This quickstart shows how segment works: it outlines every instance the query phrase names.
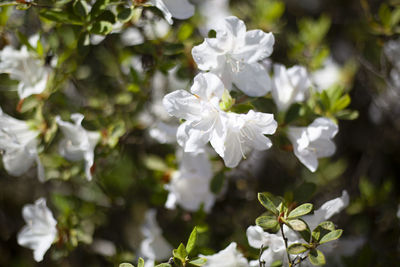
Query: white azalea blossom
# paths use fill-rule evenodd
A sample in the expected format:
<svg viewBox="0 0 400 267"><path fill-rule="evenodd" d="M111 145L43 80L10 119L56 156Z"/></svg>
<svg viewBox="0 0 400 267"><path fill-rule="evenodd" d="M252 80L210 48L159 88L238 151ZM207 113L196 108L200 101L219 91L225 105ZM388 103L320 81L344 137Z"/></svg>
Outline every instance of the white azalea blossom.
<svg viewBox="0 0 400 267"><path fill-rule="evenodd" d="M26 98L31 95L42 93L46 88L50 70L45 64L44 60L40 59L25 46L23 46L18 50L17 50L10 46L6 46L0 52L0 73L8 73L11 79L20 81L17 88L20 99ZM35 46L34 41L39 40L36 35L29 40Z"/></svg>
<svg viewBox="0 0 400 267"><path fill-rule="evenodd" d="M246 114L238 114L230 112L226 114L224 121L226 125L226 132L221 141L217 142L213 145L216 151L224 160L226 166L232 168L236 167L242 158L245 158L247 153L253 149L258 150L264 150L268 149L272 146L272 142L264 134L274 134L277 128L277 123L274 119L273 114L250 111Z"/></svg>
<svg viewBox="0 0 400 267"><path fill-rule="evenodd" d="M19 176L27 172L32 165L36 162L38 179L42 182L45 180L44 170L39 158L37 150L38 141L37 138L40 133L37 131L31 129L27 122L16 119L4 113L0 107L0 150L3 151L3 163L4 167L9 174L15 176Z"/></svg>
<svg viewBox="0 0 400 267"><path fill-rule="evenodd" d="M320 223L327 220L336 214L340 212L349 205L349 196L346 190L342 191L342 196L328 201L323 204L319 209L314 211L314 214L302 217L307 224L309 225L310 229L315 229L318 225Z"/></svg>
<svg viewBox="0 0 400 267"><path fill-rule="evenodd" d="M216 28L216 38L206 38L203 43L193 48L192 53L194 59L200 70L205 71L209 71L218 75L222 80L228 90L231 90L233 84L247 95L255 97L264 95L271 90L271 82L267 71L259 61L263 60L271 55L273 49L274 37L271 33L266 33L260 30L255 30L247 31L244 22L233 16L224 19Z"/></svg>
<svg viewBox="0 0 400 267"><path fill-rule="evenodd" d="M272 91L272 96L277 106L279 111L286 111L290 106L292 104L296 102L300 102L305 100L307 95L308 89L310 84L307 72L305 68L301 66L294 66L288 69L283 65L275 64L274 67L274 73Z"/></svg>
<svg viewBox="0 0 400 267"><path fill-rule="evenodd" d="M321 69L319 69L315 71L311 74L311 78L314 84L315 84L318 91L321 92L340 82L341 74L340 66L331 58L327 58L329 59L326 59Z"/></svg>
<svg viewBox="0 0 400 267"><path fill-rule="evenodd" d="M335 153L336 147L332 140L338 131L338 127L331 119L320 117L307 127L289 127L288 132L288 136L293 145L294 153L299 160L312 172L315 172L318 166L318 158L328 157Z"/></svg>
<svg viewBox="0 0 400 267"><path fill-rule="evenodd" d="M164 106L168 113L178 118L182 118L187 120L179 126L177 134L177 142L183 147L185 152L197 152L202 149L205 144L209 141L213 144L221 139L224 133L221 117L222 112L219 106L222 95L224 91L224 87L221 81L216 75L209 73L199 74L194 78L194 83L191 89L191 93L183 90L177 90L166 95L163 100Z"/></svg>
<svg viewBox="0 0 400 267"><path fill-rule="evenodd" d="M280 231L275 234L264 232L260 226L249 226L246 232L248 240L250 246L259 249L263 246L268 248L263 251L260 259L266 262L265 266L269 266L274 262L279 260L283 262L284 264L287 263L286 249L285 244ZM334 215L339 213L349 205L349 197L347 192L343 190L342 196L328 201L325 203L317 210L313 214L302 217L310 227L312 231L322 222L330 219ZM288 241L288 246L295 243L300 243L304 242L299 235L284 225L283 227L284 233ZM327 253L337 254L334 248L339 245L333 241L318 248ZM251 261L250 266L254 267L259 266L258 261ZM307 261L304 261L301 266L309 266ZM356 242L359 247L363 243ZM341 240L337 241L341 243Z"/></svg>
<svg viewBox="0 0 400 267"><path fill-rule="evenodd" d="M94 150L96 145L100 139L100 135L99 132L85 130L81 125L82 121L85 117L81 114L77 113L71 115L71 118L74 122L74 124L69 122L64 121L58 116L56 117L56 121L62 131L64 135L64 139L60 142L59 147L59 153L68 160L72 161L76 161L85 160L85 170L86 176L89 181L92 179L91 171L90 170L94 162Z"/></svg>
<svg viewBox="0 0 400 267"><path fill-rule="evenodd" d="M169 24L173 24L172 16L173 17L179 19L187 19L193 16L194 14L194 6L187 0L150 0L149 3L161 10Z"/></svg>
<svg viewBox="0 0 400 267"><path fill-rule="evenodd" d="M39 198L33 205L29 204L24 206L22 212L23 217L26 223L26 227L25 225L18 234L17 238L18 244L22 246L27 247L33 250L34 256L35 261L39 262L43 260L44 255L50 247L55 239L57 235L57 230L56 226L57 222L54 218L52 212L47 208L46 204L46 200L43 198Z"/></svg>
<svg viewBox="0 0 400 267"><path fill-rule="evenodd" d="M217 253L216 254L207 256L201 255L199 256L206 258L207 262L202 266L207 267L248 267L249 265L247 260L243 255L237 248L237 244L233 241L229 246Z"/></svg>
<svg viewBox="0 0 400 267"><path fill-rule="evenodd" d="M196 76L190 93L183 90L177 90L165 96L163 102L164 106L168 113L176 117L185 119L186 121L178 127L177 136L178 143L183 147L185 152L198 153L204 151L204 145L209 141L214 149L224 160L226 166L232 168L237 166L242 158L252 149L263 150L270 148L273 143L263 134L273 134L277 128L277 124L272 114L250 111L246 114L238 114L231 112L225 112L221 110L219 105L224 91L224 87L221 80L215 75L211 73L204 73Z"/></svg>
<svg viewBox="0 0 400 267"><path fill-rule="evenodd" d="M162 230L157 223L156 218L156 210L151 209L146 212L145 217L145 221L141 228L141 232L144 238L140 245L139 251L139 255L143 257L146 262L146 266L154 266L154 262L164 260L169 258L171 254L173 248L163 236L162 234Z"/></svg>
<svg viewBox="0 0 400 267"><path fill-rule="evenodd" d="M213 176L210 162L206 153L195 154L191 153L183 153L182 159L178 171L173 172L171 182L165 186L169 193L165 206L170 209L174 209L177 204L187 211L197 211L203 204L205 212L209 212L214 204L215 200L215 195L210 190L210 183Z"/></svg>

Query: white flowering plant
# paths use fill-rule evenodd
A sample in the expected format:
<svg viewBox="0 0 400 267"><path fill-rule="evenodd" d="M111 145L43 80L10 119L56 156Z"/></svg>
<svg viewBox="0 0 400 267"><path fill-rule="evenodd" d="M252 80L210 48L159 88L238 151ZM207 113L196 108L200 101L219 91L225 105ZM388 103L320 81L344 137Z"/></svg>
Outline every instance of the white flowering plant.
<svg viewBox="0 0 400 267"><path fill-rule="evenodd" d="M0 266L34 266L39 261L45 266L108 266L179 267L186 266L235 267L304 266L315 265L342 266L394 266L397 262L399 233L398 212L399 121L400 77L399 4L395 1L362 1L355 3L308 1L260 0L249 1L227 0L7 0L0 3ZM182 242L190 232L190 237L186 244Z"/></svg>

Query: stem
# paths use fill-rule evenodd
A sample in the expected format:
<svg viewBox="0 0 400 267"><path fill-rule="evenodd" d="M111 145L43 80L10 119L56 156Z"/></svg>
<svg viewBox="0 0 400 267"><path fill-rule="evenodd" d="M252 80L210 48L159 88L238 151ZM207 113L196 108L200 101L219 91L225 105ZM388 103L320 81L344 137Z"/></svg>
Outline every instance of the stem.
<svg viewBox="0 0 400 267"><path fill-rule="evenodd" d="M280 224L280 228L282 236L282 237L284 240L286 251L287 256L289 265L289 267L292 267L293 265L292 260L291 262L290 256L288 250L288 240L285 235L283 229L283 225L285 224L281 223Z"/></svg>
<svg viewBox="0 0 400 267"><path fill-rule="evenodd" d="M265 261L261 260L261 257L264 249L264 245L262 245L260 249L259 256L259 267L265 267Z"/></svg>
<svg viewBox="0 0 400 267"><path fill-rule="evenodd" d="M308 255L304 256L306 257L300 257L296 258L297 260L298 261L294 263L293 266L297 266L298 265L303 261L308 258Z"/></svg>

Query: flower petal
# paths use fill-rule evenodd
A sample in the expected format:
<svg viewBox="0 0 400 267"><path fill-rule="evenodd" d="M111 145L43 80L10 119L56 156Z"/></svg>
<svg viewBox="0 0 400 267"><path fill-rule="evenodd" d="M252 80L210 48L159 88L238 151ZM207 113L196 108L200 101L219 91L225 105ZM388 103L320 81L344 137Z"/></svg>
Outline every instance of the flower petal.
<svg viewBox="0 0 400 267"><path fill-rule="evenodd" d="M193 5L187 0L164 0L164 3L166 7L172 15L172 17L179 19L187 19L193 16L194 14L195 9Z"/></svg>
<svg viewBox="0 0 400 267"><path fill-rule="evenodd" d="M221 61L220 57L224 56L219 54L221 53L220 52L209 44L208 38L206 38L204 42L201 44L194 47L193 46L192 52L192 56L197 65L197 67L201 70L206 71L218 68L219 65Z"/></svg>
<svg viewBox="0 0 400 267"><path fill-rule="evenodd" d="M252 64L243 64L243 67L238 71L233 73L232 77L233 79L233 83L242 91L249 96L254 97L258 97L263 96L268 93L271 89L272 84L268 73L262 65L258 63L254 63Z"/></svg>
<svg viewBox="0 0 400 267"><path fill-rule="evenodd" d="M245 33L245 44L234 51L233 56L235 58L238 60L242 60L249 64L254 63L265 58L270 56L272 54L274 42L275 42L274 37L272 33L266 33L260 30L252 30Z"/></svg>
<svg viewBox="0 0 400 267"><path fill-rule="evenodd" d="M182 90L177 90L166 95L163 99L163 104L165 108L169 114L178 118L182 118L188 120L195 120L202 111L202 108L200 104L200 100L193 95L186 91Z"/></svg>

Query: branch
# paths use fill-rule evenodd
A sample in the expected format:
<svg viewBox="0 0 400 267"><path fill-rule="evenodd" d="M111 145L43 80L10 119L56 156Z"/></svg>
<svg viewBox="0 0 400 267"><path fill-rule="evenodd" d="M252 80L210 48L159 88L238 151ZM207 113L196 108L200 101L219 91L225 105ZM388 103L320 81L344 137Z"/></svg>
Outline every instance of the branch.
<svg viewBox="0 0 400 267"><path fill-rule="evenodd" d="M280 223L280 228L282 236L282 237L284 240L286 251L287 256L289 265L289 267L292 267L293 265L292 260L291 262L290 256L288 250L288 240L285 235L283 229L283 223Z"/></svg>

